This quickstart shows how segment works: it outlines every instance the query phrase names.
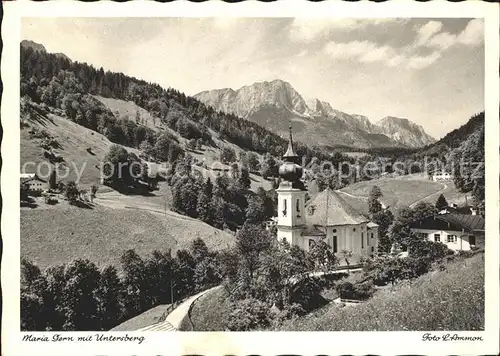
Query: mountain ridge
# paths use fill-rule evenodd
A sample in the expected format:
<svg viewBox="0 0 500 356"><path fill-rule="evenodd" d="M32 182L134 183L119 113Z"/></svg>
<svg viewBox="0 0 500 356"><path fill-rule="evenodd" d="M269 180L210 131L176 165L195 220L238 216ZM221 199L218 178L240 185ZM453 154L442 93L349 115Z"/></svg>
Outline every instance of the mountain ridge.
<svg viewBox="0 0 500 356"><path fill-rule="evenodd" d="M305 98L287 81L280 79L275 80L258 82L237 89L227 88L206 90L194 95L194 97L217 110L231 113L265 126L277 133L283 135L289 121L296 122L294 132L299 140L306 141L313 140L324 145L339 145L357 146L361 148L380 147L423 147L436 141L433 137L426 133L422 127L405 118L397 118L389 115L376 123L372 123L366 116L357 114L349 114L333 108L329 102L315 98ZM287 122L275 122L279 119ZM403 132L398 134L398 129Z"/></svg>

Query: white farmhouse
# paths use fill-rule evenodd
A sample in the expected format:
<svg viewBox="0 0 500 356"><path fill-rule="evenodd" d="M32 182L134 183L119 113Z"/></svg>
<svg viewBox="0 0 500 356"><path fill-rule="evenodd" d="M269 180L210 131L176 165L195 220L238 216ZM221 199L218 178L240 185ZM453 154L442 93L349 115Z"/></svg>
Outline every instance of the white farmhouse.
<svg viewBox="0 0 500 356"><path fill-rule="evenodd" d="M435 181L446 181L451 180L453 179L452 175L448 172L444 171L436 171L432 176L432 180Z"/></svg>
<svg viewBox="0 0 500 356"><path fill-rule="evenodd" d="M46 190L48 190L48 183L40 178L34 173L23 173L21 174L20 175L20 182L21 186L24 186L28 191L33 192L40 193Z"/></svg>
<svg viewBox="0 0 500 356"><path fill-rule="evenodd" d="M454 251L468 251L473 246L483 245L484 241L485 221L483 217L479 215L448 213L431 216L415 222L410 225L411 230L421 237L426 238L431 241L444 243L450 249Z"/></svg>

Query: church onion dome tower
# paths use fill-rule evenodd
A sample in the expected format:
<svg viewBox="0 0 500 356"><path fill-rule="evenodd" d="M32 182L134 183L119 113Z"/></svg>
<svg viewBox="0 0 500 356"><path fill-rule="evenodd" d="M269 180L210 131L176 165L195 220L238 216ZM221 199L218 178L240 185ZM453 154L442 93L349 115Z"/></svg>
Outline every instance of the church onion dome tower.
<svg viewBox="0 0 500 356"><path fill-rule="evenodd" d="M301 180L303 173L303 169L300 164L301 158L295 152L293 148L292 128L290 123L289 130L289 141L287 150L283 157L283 163L279 169L279 175L282 180L281 185L285 187L292 187L290 188L305 190L304 184Z"/></svg>

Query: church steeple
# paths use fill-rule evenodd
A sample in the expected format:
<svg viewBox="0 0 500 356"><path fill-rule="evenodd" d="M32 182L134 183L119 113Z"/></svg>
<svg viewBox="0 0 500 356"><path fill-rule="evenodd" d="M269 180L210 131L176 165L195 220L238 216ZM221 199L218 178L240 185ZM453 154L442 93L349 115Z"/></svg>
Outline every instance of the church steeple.
<svg viewBox="0 0 500 356"><path fill-rule="evenodd" d="M279 174L282 179L284 184L288 185L292 184L292 187L300 189L305 190L304 184L301 179L303 173L303 169L301 165L300 166L301 157L296 154L293 147L292 127L290 122L289 131L289 139L288 146L287 150L283 156L283 163L279 169Z"/></svg>
<svg viewBox="0 0 500 356"><path fill-rule="evenodd" d="M290 121L289 128L289 141L287 150L284 155L283 157L285 161L294 162L294 163L298 163L297 161L300 157L296 154L293 148L293 147L292 126Z"/></svg>
<svg viewBox="0 0 500 356"><path fill-rule="evenodd" d="M278 196L278 214L277 237L279 241L286 239L290 245L297 245L304 248L303 243L302 232L305 227L305 204L306 188L302 180L303 168L301 165L301 158L294 150L291 123L289 129L289 138L288 147L283 157L283 163L279 169L279 174L281 181L277 190Z"/></svg>

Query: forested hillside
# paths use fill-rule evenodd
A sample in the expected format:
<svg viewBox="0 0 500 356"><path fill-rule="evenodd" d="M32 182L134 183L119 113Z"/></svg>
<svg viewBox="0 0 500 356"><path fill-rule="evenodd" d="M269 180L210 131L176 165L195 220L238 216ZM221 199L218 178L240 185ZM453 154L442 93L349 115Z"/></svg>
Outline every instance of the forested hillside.
<svg viewBox="0 0 500 356"><path fill-rule="evenodd" d="M485 113L482 112L471 117L468 122L457 129L452 131L439 141L413 154L413 159L421 161L427 159L428 167L427 173L431 173L435 170L444 169L452 174L455 187L461 192L466 193L470 192L474 200L472 203L482 209L484 209L485 191L485 136L484 128L485 122Z"/></svg>
<svg viewBox="0 0 500 356"><path fill-rule="evenodd" d="M196 99L174 89L165 89L156 84L150 83L119 73L105 71L102 67L98 69L85 63L74 62L65 57L21 45L21 97L27 95L35 102L63 109L71 120L104 134L112 141L137 148L144 140L154 145L155 137L153 130L138 126L140 117L135 120L119 120L91 95L120 99L133 102L161 119L167 126L178 132L184 137L210 143L209 129L219 133L220 137L248 150L280 156L286 147L286 140L256 124L233 115L217 112L212 108L203 104ZM309 160L314 156L320 159L331 158L318 149L298 143L297 151Z"/></svg>
<svg viewBox="0 0 500 356"><path fill-rule="evenodd" d="M430 145L425 149L429 150L442 145L446 145L450 148L455 148L459 146L472 134L476 132L484 126L485 114L484 112L481 112L472 116L467 123L456 129L450 132L444 137L438 141Z"/></svg>
<svg viewBox="0 0 500 356"><path fill-rule="evenodd" d="M258 206L259 199L269 199L272 193L267 194L261 189L253 201L248 196L253 194L248 190L251 183L249 172L262 174L263 179L277 177L279 161L273 157L281 156L287 144L286 140L258 125L233 115L217 112L212 108L174 89L165 89L155 84L74 61L63 55L47 53L42 45L36 46L25 41L21 45L21 93L22 101L21 124L30 127L29 123L40 119L40 114L47 120L50 115L68 119L79 125L104 135L109 141L126 147L138 149L140 157L130 150L112 146L103 161L130 165L143 159L171 163L167 180L172 192L172 210L201 220L218 228L229 227L233 229L243 223L248 206ZM214 147L219 153L221 163L231 168L231 177L224 175L215 180L204 179L188 173L180 180L178 172L190 173L196 164L198 170L207 168L194 157L199 152L207 151L207 147ZM323 152L317 148L296 143L295 148L304 158L306 164L314 158L336 163L355 161L337 152L332 154ZM121 192L142 189L145 183L127 178L120 182L113 178L103 182ZM112 100L121 100L137 107L134 113L111 109ZM44 156L63 159L43 136ZM255 153L266 154L260 163ZM241 150L237 155L231 144L238 146ZM45 129L41 129L40 134L52 137ZM31 145L32 150L37 150L39 146ZM80 147L84 151L93 147ZM54 165L59 164L52 159Z"/></svg>

